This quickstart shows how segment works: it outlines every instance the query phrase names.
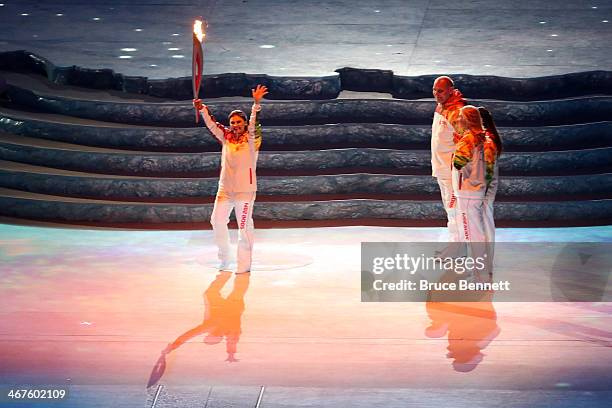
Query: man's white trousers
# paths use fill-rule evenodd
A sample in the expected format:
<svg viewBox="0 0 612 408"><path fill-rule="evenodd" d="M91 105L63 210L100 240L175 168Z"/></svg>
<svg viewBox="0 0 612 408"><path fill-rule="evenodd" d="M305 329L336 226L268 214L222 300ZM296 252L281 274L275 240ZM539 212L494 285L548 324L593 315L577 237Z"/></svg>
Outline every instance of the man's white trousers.
<svg viewBox="0 0 612 408"><path fill-rule="evenodd" d="M448 179L436 178L440 189L443 205L447 215L448 242L457 242L457 234L458 236L456 218L456 199L453 193L452 183L452 179Z"/></svg>

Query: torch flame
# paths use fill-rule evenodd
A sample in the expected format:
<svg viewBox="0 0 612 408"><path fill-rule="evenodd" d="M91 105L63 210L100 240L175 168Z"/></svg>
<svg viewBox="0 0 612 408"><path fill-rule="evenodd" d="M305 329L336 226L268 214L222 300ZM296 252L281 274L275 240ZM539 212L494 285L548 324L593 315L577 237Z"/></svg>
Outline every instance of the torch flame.
<svg viewBox="0 0 612 408"><path fill-rule="evenodd" d="M202 29L202 24L204 23L200 20L195 20L193 28L194 33L201 43L205 36L205 34Z"/></svg>

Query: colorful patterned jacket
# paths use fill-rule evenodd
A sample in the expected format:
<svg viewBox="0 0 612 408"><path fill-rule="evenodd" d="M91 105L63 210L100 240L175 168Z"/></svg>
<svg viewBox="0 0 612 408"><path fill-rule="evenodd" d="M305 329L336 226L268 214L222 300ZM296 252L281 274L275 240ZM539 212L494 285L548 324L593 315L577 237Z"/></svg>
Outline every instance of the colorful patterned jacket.
<svg viewBox="0 0 612 408"><path fill-rule="evenodd" d="M200 111L209 130L222 145L221 166L221 172L219 182L219 191L232 192L252 192L257 191L256 167L261 140L261 130L256 119L261 108L260 104L253 104L248 124L248 130L238 139L232 130L217 122L205 104Z"/></svg>
<svg viewBox="0 0 612 408"><path fill-rule="evenodd" d="M484 157L486 169L486 176L487 186L490 186L495 176L495 169L496 163L499 153L494 141L494 135L487 130L485 133L485 138L483 150L484 150Z"/></svg>
<svg viewBox="0 0 612 408"><path fill-rule="evenodd" d="M461 93L455 89L444 105L438 104L435 111L432 125L431 154L432 176L443 179L451 179L451 164L452 156L455 150L455 145L462 131L459 126L457 121L459 114L459 110L467 104Z"/></svg>
<svg viewBox="0 0 612 408"><path fill-rule="evenodd" d="M495 167L497 156L497 149L490 134L484 131L475 134L470 131L466 131L457 144L456 150L453 159L453 188L456 196L470 198L483 198L495 176Z"/></svg>

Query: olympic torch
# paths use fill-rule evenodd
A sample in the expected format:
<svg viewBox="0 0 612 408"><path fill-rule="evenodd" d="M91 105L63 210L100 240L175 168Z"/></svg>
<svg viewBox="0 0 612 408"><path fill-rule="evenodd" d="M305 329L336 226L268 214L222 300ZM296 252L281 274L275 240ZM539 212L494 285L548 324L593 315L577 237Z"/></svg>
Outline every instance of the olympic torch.
<svg viewBox="0 0 612 408"><path fill-rule="evenodd" d="M192 65L192 83L193 97L194 99L198 98L202 79L203 65L203 50L202 46L205 35L203 27L206 28L206 24L201 17L195 20L193 27L193 42ZM199 113L196 108L195 117L196 123L199 123Z"/></svg>

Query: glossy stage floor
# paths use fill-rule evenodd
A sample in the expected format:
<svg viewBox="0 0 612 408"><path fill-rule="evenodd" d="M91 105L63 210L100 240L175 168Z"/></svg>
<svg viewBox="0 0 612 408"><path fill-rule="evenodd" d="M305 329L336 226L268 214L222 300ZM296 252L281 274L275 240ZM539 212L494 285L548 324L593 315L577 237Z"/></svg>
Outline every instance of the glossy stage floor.
<svg viewBox="0 0 612 408"><path fill-rule="evenodd" d="M448 333L432 331L425 303L363 303L360 294L360 241L443 241L443 228L352 227L257 230L253 272L249 275L218 274L215 268L216 253L211 231L138 231L73 229L0 224L1 298L0 381L4 388L19 385L65 387L69 398L52 406L64 407L192 407L388 406L543 406L586 407L609 406L612 358L611 303L558 303L492 302L453 304L443 312ZM498 229L498 242L610 242L612 226L603 227L539 229ZM13 405L5 398L0 406L50 406L31 402Z"/></svg>

